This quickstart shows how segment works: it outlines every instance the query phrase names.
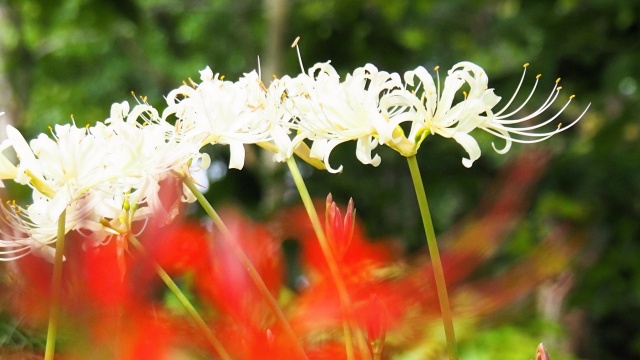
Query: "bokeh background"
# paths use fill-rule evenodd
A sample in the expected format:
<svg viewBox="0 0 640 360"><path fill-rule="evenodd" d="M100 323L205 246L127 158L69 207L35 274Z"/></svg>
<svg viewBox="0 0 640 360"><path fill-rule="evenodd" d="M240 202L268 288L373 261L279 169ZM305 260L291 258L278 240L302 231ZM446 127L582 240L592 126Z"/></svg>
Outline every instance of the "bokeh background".
<svg viewBox="0 0 640 360"><path fill-rule="evenodd" d="M534 190L526 215L482 272L495 273L538 244L549 224L565 223L583 242L560 282L562 289L553 299L556 310L546 311L540 306L543 290L514 305L463 346L469 358L481 359L523 341L527 343L553 328L555 350L570 359L640 359L640 94L640 2L623 0L453 0L449 1L371 0L183 0L50 0L4 0L0 2L0 110L6 112L1 120L0 135L8 122L21 129L29 138L47 130L50 125L72 121L82 125L107 119L112 102L135 101L131 93L148 97L148 102L162 109L164 95L188 78L199 79L198 71L208 66L232 80L260 66L266 82L274 75L299 73L297 53L288 46L299 35L304 67L329 60L342 75L369 62L386 71L404 72L419 66L441 66L441 74L460 60L468 60L483 66L496 93L508 99L518 84L524 63L531 63L523 97L541 72L541 86L532 104L541 103L557 77L562 77L563 95L577 95L562 117L563 123L577 117L590 102L592 108L576 127L536 147L549 153L550 160ZM426 251L406 161L387 149L378 150L384 161L377 169L365 166L355 160L353 146L345 143L332 154L332 163L345 165L343 174L331 175L303 167L311 194L323 198L330 192L342 203L353 197L368 234L374 237L392 237L402 241L406 256L418 256ZM427 138L418 155L438 234L446 232L474 211L503 166L527 146L518 145L507 155L497 155L491 148L491 137L479 132L483 154L470 170L461 165L462 149L454 142L439 138ZM226 149L215 147L208 196L216 204L233 203L258 220L299 199L284 168L263 160L270 156L251 150L244 171L226 170ZM18 338L20 323L1 310L0 346L26 346L30 341Z"/></svg>

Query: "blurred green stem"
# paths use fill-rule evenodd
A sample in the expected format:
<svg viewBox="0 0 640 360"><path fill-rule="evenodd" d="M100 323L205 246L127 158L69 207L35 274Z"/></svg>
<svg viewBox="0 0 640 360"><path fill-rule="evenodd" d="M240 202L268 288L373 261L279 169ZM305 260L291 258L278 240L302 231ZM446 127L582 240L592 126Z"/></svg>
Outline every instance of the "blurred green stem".
<svg viewBox="0 0 640 360"><path fill-rule="evenodd" d="M457 353L455 335L450 304L447 291L445 278L439 253L434 229L425 191L416 157L415 155L407 158L408 163L416 194L426 235L427 242L432 264L442 316L449 356L449 360L457 360Z"/></svg>
<svg viewBox="0 0 640 360"><path fill-rule="evenodd" d="M262 278L253 264L239 244L233 240L231 233L218 214L202 193L198 189L192 179L185 177L183 182L195 196L202 207L212 220L217 228L221 231L223 239L232 250L234 254L240 261L259 291L267 302L272 311L295 346L296 350L301 358L308 359L296 335L279 305L267 287Z"/></svg>
<svg viewBox="0 0 640 360"><path fill-rule="evenodd" d="M345 346L348 360L355 359L353 344L353 337L349 323L351 316L351 302L346 287L340 273L339 268L328 242L319 218L294 157L289 157L287 161L290 171L315 232L319 242L322 251L326 259L333 280L336 285L342 306L344 311L347 315L347 319L343 321L343 330L345 338Z"/></svg>
<svg viewBox="0 0 640 360"><path fill-rule="evenodd" d="M224 348L222 344L204 320L196 309L169 275L158 263L149 257L146 251L140 242L133 234L129 234L129 241L135 248L151 262L155 270L158 275L166 285L169 290L173 293L181 304L203 332L220 357L226 360L231 360L231 358Z"/></svg>
<svg viewBox="0 0 640 360"><path fill-rule="evenodd" d="M65 238L66 208L61 214L58 221L57 236L55 252L55 257L53 267L53 271L51 293L51 303L49 316L48 327L44 360L50 360L54 359L57 332L60 298L62 282L62 271L64 255Z"/></svg>

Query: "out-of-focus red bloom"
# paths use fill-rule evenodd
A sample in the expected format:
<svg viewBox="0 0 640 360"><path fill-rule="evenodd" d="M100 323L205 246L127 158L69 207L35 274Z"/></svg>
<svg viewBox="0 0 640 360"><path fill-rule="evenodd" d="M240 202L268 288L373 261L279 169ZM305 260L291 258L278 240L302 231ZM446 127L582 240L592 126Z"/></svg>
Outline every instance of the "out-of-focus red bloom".
<svg viewBox="0 0 640 360"><path fill-rule="evenodd" d="M168 272L193 300L206 321L233 359L295 359L291 343L234 251L239 247L246 253L272 294L281 300L282 308L310 360L329 360L346 359L342 328L345 313L323 254L304 208L284 210L270 225L279 230L276 237L267 225L251 221L236 211L221 211L231 234L227 238L214 229L177 219L168 226L165 218L150 221L140 238L149 257L143 256L132 247L120 257L119 252L127 247L115 239L104 245L83 249L81 240L70 234L63 273L62 307L58 354L61 359L171 359L183 352L205 358L216 358L214 351L186 315L168 301L168 292L151 265L155 261ZM344 216L330 196L325 203L318 203L316 208L325 210L325 230L353 305L348 314L356 342L357 359L366 359L375 353L386 359L407 350L427 346L438 349L439 343L425 336L425 329L439 326L440 316L432 269L425 255L407 259L394 241L370 241L361 225L356 222L353 202L349 203ZM523 215L527 202L525 194L539 176L545 161L533 162L525 155L506 170L477 213L440 238L442 257L456 321L473 324L529 292L540 282L562 271L576 247L569 228L558 227L552 230L540 245L507 271L490 278L467 279L475 269L494 254ZM12 307L28 325L44 329L48 315L52 265L38 257L28 256L16 262L15 283L9 288ZM297 239L302 249L300 260L304 286L287 290L283 285L284 263L281 247L281 239Z"/></svg>
<svg viewBox="0 0 640 360"><path fill-rule="evenodd" d="M227 239L219 231L214 230L210 240L209 259L197 278L197 287L206 300L215 305L222 314L242 321L246 320L258 324L268 324L270 320L269 310L265 301L240 261L234 254L231 242L238 244L247 255L272 294L276 297L282 285L283 275L282 255L280 245L266 227L251 221L234 211L223 211L222 216L232 236Z"/></svg>
<svg viewBox="0 0 640 360"><path fill-rule="evenodd" d="M552 231L540 246L511 269L494 278L463 282L480 264L493 255L524 214L528 200L527 192L540 176L546 163L544 153L525 154L510 166L505 168L498 183L491 188L476 215L439 239L443 244L441 254L454 311L454 319L471 325L531 291L542 281L560 272L577 248L576 244L563 229ZM423 339L425 327L439 325L440 315L432 268L426 256L409 261L400 254L391 242L369 241L357 222L354 227L352 242L338 262L354 307L355 327L370 334L376 332L376 320L384 326L379 330L385 332L383 357L425 344L433 349L444 349L444 343L439 347ZM342 323L341 306L338 295L329 275L325 260L303 209L293 209L280 217L286 230L286 236L300 239L308 286L302 289L295 303L296 312L291 320L292 324L313 338L314 334L340 334ZM344 229L335 217L326 222L326 232L331 233L333 228ZM374 308L384 308L384 321L376 317ZM331 206L325 205L329 213L340 214ZM328 344L341 343L339 338L324 342ZM463 330L460 339L466 335Z"/></svg>

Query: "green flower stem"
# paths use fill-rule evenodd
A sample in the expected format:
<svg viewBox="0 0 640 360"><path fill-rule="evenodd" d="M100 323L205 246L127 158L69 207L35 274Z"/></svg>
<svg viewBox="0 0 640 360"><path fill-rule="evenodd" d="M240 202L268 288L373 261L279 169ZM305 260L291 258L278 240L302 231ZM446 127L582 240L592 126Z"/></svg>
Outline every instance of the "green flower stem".
<svg viewBox="0 0 640 360"><path fill-rule="evenodd" d="M345 345L347 353L347 358L350 360L355 358L351 328L348 323L351 318L351 302L346 287L340 273L338 265L329 245L319 218L296 162L293 157L289 157L287 161L290 171L309 217L323 253L327 261L333 281L335 282L343 309L347 314L347 320L343 320L343 328L345 339Z"/></svg>
<svg viewBox="0 0 640 360"><path fill-rule="evenodd" d="M408 163L416 194L426 235L428 247L434 272L435 279L437 290L443 321L448 351L450 360L457 360L457 353L455 335L450 304L447 291L442 264L439 253L434 229L426 196L417 160L415 155L406 158Z"/></svg>
<svg viewBox="0 0 640 360"><path fill-rule="evenodd" d="M158 275L166 285L169 290L173 293L181 304L203 332L212 346L221 358L227 360L231 360L231 357L224 348L222 344L195 308L177 285L165 270L156 262L151 259L137 238L133 235L129 233L129 241L139 252L150 260L155 270Z"/></svg>
<svg viewBox="0 0 640 360"><path fill-rule="evenodd" d="M269 290L255 267L244 251L236 242L232 241L232 235L227 227L212 206L189 177L184 177L184 183L194 195L207 214L208 214L216 226L222 233L223 237L232 250L234 254L241 262L250 277L268 304L273 313L280 323L294 345L299 356L303 359L308 358L295 333L282 310Z"/></svg>
<svg viewBox="0 0 640 360"><path fill-rule="evenodd" d="M59 217L58 224L56 246L52 280L52 293L47 335L44 360L50 360L54 359L59 311L60 297L62 282L62 270L64 254L65 238L66 210L64 210Z"/></svg>

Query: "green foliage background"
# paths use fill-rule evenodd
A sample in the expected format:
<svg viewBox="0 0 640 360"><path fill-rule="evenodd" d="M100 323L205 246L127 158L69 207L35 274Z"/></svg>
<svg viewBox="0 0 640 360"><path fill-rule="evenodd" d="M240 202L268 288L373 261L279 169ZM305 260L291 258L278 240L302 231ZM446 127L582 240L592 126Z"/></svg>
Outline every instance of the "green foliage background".
<svg viewBox="0 0 640 360"><path fill-rule="evenodd" d="M275 5L285 10L279 35L281 56L274 69L278 74L299 72L297 57L287 44L300 34L302 57L306 66L328 59L343 74L370 61L384 70L402 72L420 65L445 69L462 60L470 60L485 68L497 93L508 98L520 79L523 63L531 63L529 81L540 72L550 89L556 77L563 76L564 94L578 95L562 119L569 122L591 102L591 110L578 126L545 144L555 153L549 170L536 190L536 200L531 207L532 227L548 221L567 221L589 234L586 249L576 263L576 284L566 308L582 312L588 339L579 344L576 357L599 359L637 358L640 353L640 151L640 93L637 89L640 73L640 2L620 0L453 0L449 1L327 0L268 1L236 0L115 0L106 2L97 0L0 0L0 106L10 120L31 136L44 131L49 125L69 121L71 113L79 125L107 119L111 102L134 101L129 92L147 96L151 104L162 107L163 95L208 65L232 80L257 67L257 56L267 54L275 44L267 36L274 26L268 15ZM376 169L360 165L353 155L353 147L344 144L332 157L333 164L344 164L346 171L336 176L307 169L309 186L314 195L324 197L330 190L336 199L355 198L359 216L367 222L367 229L373 236L402 236L410 253L422 246L421 230L405 160L381 148L382 165ZM444 231L473 208L501 166L520 146L504 157L492 152L488 136L476 134L484 138L483 155L470 170L461 166L462 149L455 143L438 138L427 139L419 155L438 230ZM212 185L209 195L215 202L241 201L248 211L259 217L296 198L287 194L286 172L249 161L245 171L228 171ZM214 153L224 160L224 150L213 149ZM499 332L483 338L499 339ZM541 101L546 94L540 91L536 100ZM468 349L482 343L477 339ZM522 229L520 239L529 234Z"/></svg>

